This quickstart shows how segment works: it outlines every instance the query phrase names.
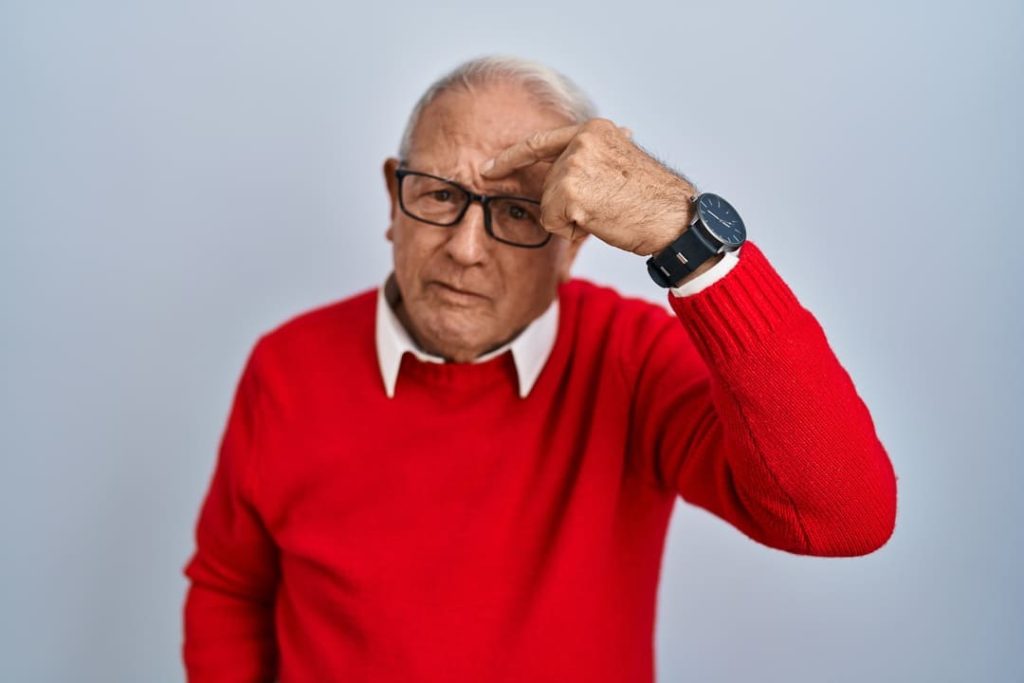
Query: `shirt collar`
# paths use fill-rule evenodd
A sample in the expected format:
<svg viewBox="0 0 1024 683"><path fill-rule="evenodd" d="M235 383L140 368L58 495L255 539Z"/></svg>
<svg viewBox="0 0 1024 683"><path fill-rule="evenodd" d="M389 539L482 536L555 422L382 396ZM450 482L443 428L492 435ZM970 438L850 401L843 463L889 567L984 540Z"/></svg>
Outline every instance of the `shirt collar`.
<svg viewBox="0 0 1024 683"><path fill-rule="evenodd" d="M393 399L402 358L405 353L411 353L418 359L425 362L444 363L445 359L426 352L416 346L411 337L393 310L389 295L395 298L399 295L391 274L378 289L375 330L376 345L379 367L387 396ZM520 398L525 398L532 389L553 349L558 330L559 302L556 296L548 309L531 323L512 341L475 359L474 364L487 361L507 351L511 351L518 378Z"/></svg>

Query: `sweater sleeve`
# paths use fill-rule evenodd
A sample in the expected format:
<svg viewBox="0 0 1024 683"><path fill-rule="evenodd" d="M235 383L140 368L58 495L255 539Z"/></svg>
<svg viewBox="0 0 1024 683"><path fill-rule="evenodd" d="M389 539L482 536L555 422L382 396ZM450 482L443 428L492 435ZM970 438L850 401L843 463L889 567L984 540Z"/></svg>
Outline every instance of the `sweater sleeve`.
<svg viewBox="0 0 1024 683"><path fill-rule="evenodd" d="M254 505L253 461L258 444L260 388L255 349L241 377L221 442L217 464L196 526L196 549L184 572L191 581L185 603L183 656L188 679L191 683L272 681L276 674L276 650L273 621L274 594L277 580L277 550Z"/></svg>
<svg viewBox="0 0 1024 683"><path fill-rule="evenodd" d="M819 323L799 302L756 245L748 241L738 262L728 274L701 292L682 298L669 293L669 303L679 320L667 319L647 330L650 341L637 369L632 429L640 452L645 453L658 485L722 518L759 543L793 553L824 556L854 556L870 553L884 545L894 531L896 508L896 477L887 454L877 436L868 409L830 347Z"/></svg>

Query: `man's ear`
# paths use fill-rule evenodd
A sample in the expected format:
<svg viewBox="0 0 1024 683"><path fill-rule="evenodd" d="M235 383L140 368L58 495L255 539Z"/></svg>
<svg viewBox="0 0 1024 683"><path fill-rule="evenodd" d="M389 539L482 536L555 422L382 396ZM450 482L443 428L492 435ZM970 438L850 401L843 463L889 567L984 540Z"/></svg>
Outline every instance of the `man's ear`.
<svg viewBox="0 0 1024 683"><path fill-rule="evenodd" d="M395 176L395 171L400 163L398 159L393 157L388 157L384 163L383 168L390 204L390 220L388 228L386 232L386 238L391 242L393 237L393 227L392 225L399 207L398 192L398 182Z"/></svg>
<svg viewBox="0 0 1024 683"><path fill-rule="evenodd" d="M567 282L571 277L571 269L581 247L589 236L589 234L584 233L580 238L571 241L564 247L565 251L562 258L560 260L558 277L560 282Z"/></svg>

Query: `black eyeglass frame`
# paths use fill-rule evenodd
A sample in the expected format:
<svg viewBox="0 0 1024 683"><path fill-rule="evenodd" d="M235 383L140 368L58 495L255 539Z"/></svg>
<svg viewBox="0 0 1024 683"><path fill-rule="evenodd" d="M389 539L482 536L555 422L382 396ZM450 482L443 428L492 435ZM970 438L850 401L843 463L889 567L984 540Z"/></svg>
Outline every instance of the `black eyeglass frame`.
<svg viewBox="0 0 1024 683"><path fill-rule="evenodd" d="M400 207L407 216L421 222L444 227L451 227L458 224L462 220L470 205L475 201L480 203L483 210L485 231L493 239L499 242L510 246L528 249L535 249L545 247L552 237L552 233L547 232L544 241L537 244L527 245L509 241L498 236L494 233L489 203L495 200L515 200L529 203L539 207L541 202L529 198L511 195L484 195L475 193L456 182L446 178L405 168L396 168L395 173L398 184L398 194ZM465 194L467 198L462 208L453 220L449 222L441 222L431 221L415 215L408 210L404 203L402 188L404 178L411 175L425 177L444 182L455 187Z"/></svg>

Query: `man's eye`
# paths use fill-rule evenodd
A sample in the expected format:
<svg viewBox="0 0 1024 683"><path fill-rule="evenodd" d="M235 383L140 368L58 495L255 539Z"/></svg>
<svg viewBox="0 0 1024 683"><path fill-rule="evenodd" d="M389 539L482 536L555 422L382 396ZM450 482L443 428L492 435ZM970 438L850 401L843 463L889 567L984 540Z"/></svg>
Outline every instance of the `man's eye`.
<svg viewBox="0 0 1024 683"><path fill-rule="evenodd" d="M507 214L511 218L517 220L522 220L531 218L531 215L522 207L514 204L509 206Z"/></svg>
<svg viewBox="0 0 1024 683"><path fill-rule="evenodd" d="M436 190L430 193L431 198L437 201L444 202L450 201L452 197L452 191L445 189L439 189L441 190Z"/></svg>

